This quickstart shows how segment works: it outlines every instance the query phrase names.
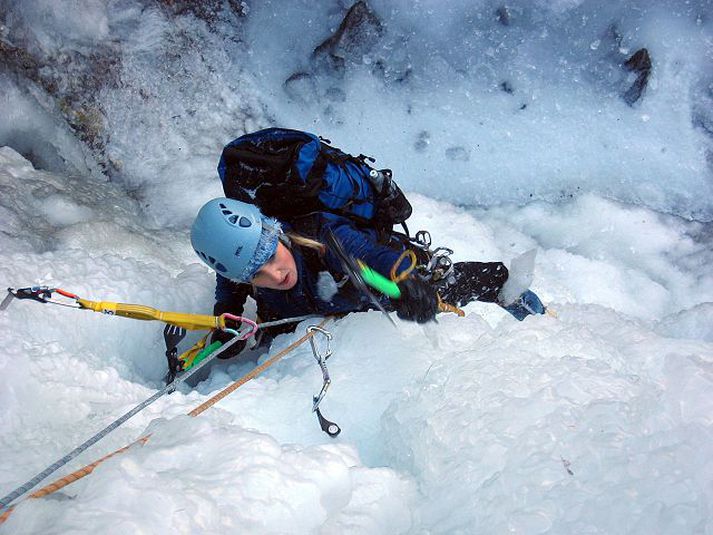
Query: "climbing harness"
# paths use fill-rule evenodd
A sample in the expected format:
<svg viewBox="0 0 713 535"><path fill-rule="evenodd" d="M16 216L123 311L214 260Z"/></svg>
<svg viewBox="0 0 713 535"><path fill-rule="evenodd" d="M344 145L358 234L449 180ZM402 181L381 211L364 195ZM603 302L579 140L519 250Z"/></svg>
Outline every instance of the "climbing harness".
<svg viewBox="0 0 713 535"><path fill-rule="evenodd" d="M450 256L455 252L451 249L446 247L437 247L432 253L431 259L424 269L430 276L432 281L437 282L448 278L453 273L453 263Z"/></svg>
<svg viewBox="0 0 713 535"><path fill-rule="evenodd" d="M410 245L423 252L429 260L423 266L419 266L419 273L426 279L435 282L445 279L453 273L453 263L450 257L455 252L451 249L446 247L437 247L432 250L432 238L429 232L425 230L419 230L413 238L407 237Z"/></svg>

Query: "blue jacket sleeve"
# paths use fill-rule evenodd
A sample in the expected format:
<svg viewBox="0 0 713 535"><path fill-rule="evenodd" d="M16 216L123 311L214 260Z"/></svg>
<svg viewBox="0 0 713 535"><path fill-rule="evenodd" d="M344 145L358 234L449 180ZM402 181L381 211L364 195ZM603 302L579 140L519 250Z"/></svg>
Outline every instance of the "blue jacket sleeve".
<svg viewBox="0 0 713 535"><path fill-rule="evenodd" d="M216 273L215 303L213 312L216 316L226 312L238 315L242 314L245 302L251 290L250 284L238 284Z"/></svg>
<svg viewBox="0 0 713 535"><path fill-rule="evenodd" d="M378 243L378 238L376 232L370 229L358 229L351 220L334 214L322 213L321 224L319 231L319 238L322 243L327 243L327 233L331 230L341 243L348 254L362 261L381 274L388 278L392 267L398 259L403 250L398 250ZM325 258L330 268L342 272L342 267L338 258L330 250ZM397 268L397 273L404 271L409 265L409 261L405 258Z"/></svg>

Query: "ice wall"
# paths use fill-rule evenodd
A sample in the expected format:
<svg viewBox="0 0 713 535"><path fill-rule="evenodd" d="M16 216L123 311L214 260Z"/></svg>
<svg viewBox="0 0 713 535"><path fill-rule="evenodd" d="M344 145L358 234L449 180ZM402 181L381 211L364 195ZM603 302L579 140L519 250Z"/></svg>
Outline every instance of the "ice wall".
<svg viewBox="0 0 713 535"><path fill-rule="evenodd" d="M0 138L47 169L89 169L122 183L141 203L151 225L185 226L202 199L220 193L214 169L221 146L242 132L278 124L315 131L351 152L371 154L392 169L405 188L459 204L485 206L536 199L556 202L588 192L700 220L711 220L712 78L711 7L709 2L524 2L389 2L351 3L292 1L182 3L126 0L109 3L64 1L15 3L7 0L2 32L5 100ZM195 202L178 206L181 189L196 190ZM645 48L649 63L627 63ZM37 124L65 124L58 132Z"/></svg>

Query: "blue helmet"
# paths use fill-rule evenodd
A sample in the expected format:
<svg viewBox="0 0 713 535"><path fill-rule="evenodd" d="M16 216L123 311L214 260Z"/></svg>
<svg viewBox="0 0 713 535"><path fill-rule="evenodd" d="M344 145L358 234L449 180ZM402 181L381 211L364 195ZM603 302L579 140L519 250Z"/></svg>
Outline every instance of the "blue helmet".
<svg viewBox="0 0 713 535"><path fill-rule="evenodd" d="M227 198L218 198L210 201L201 208L193 224L191 231L191 242L194 249L203 262L224 277L239 282L249 282L260 268L275 254L280 233L280 225L276 220L267 218L261 214L260 210L254 205Z"/></svg>

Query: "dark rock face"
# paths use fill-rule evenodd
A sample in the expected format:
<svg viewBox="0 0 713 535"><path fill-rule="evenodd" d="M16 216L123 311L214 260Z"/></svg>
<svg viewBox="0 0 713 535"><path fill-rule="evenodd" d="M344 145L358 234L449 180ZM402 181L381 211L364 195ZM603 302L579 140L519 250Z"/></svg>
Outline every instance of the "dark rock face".
<svg viewBox="0 0 713 535"><path fill-rule="evenodd" d="M144 12L159 12L167 22L185 18L187 23L174 24L175 31L169 31L162 37L168 45L156 46L147 54L128 54L115 33L95 41L75 42L69 37L66 46L44 48L33 43L32 32L24 31L21 18L14 19L0 12L0 73L16 81L18 87L27 89L28 97L37 101L37 105L51 116L60 115L76 138L89 149L92 161L86 161L90 168L111 178L118 177L123 173L121 162L110 154L112 140L110 123L121 110L112 106L111 94L115 92L124 98L131 94L135 96L137 108L151 105L151 100L165 98L156 90L170 86L190 92L195 85L180 80L190 80L190 72L195 66L203 67L209 75L216 68L199 53L206 40L216 38L232 43L241 43L241 25L237 23L247 14L247 3L242 0L207 0L200 2L185 0L144 0ZM152 79L131 76L139 68L155 62ZM38 135L36 143L43 147L53 144ZM194 110L183 110L180 104L174 107L189 116ZM65 159L59 155L51 161L61 162ZM191 19L201 20L206 24L193 24ZM38 167L45 167L44 163L37 158ZM32 154L32 146L22 153Z"/></svg>
<svg viewBox="0 0 713 535"><path fill-rule="evenodd" d="M0 40L0 68L11 72L15 72L31 80L39 80L40 63L30 54L24 50L13 46Z"/></svg>
<svg viewBox="0 0 713 535"><path fill-rule="evenodd" d="M371 50L378 39L382 37L384 30L381 21L363 0L359 0L349 9L336 32L314 49L312 59L317 63L326 61L327 66L331 68L343 69L345 62L361 63L363 56Z"/></svg>
<svg viewBox="0 0 713 535"><path fill-rule="evenodd" d="M628 71L636 74L636 78L630 87L621 95L628 105L632 105L641 98L647 85L652 68L652 62L648 51L645 47L638 50L629 58L624 62L623 67Z"/></svg>
<svg viewBox="0 0 713 535"><path fill-rule="evenodd" d="M496 17L499 23L505 26L510 26L512 19L511 13L507 6L500 6L496 11Z"/></svg>
<svg viewBox="0 0 713 535"><path fill-rule="evenodd" d="M245 17L247 13L247 8L246 3L239 0L204 0L198 1L194 0L156 0L168 13L174 16L179 16L190 14L199 19L205 21L213 29L216 23L221 19L221 14L226 8L238 17Z"/></svg>
<svg viewBox="0 0 713 535"><path fill-rule="evenodd" d="M596 82L618 94L631 107L643 97L652 71L652 59L647 48L640 48L627 57L625 39L616 24L612 23L601 37L601 46L597 47L599 58L593 60L592 69Z"/></svg>
<svg viewBox="0 0 713 535"><path fill-rule="evenodd" d="M459 161L466 162L470 160L470 151L466 147L460 146L456 146L448 148L445 152L446 157L453 161Z"/></svg>
<svg viewBox="0 0 713 535"><path fill-rule="evenodd" d="M43 89L54 100L57 107L77 137L94 151L100 152L104 150L106 143L106 134L104 130L105 116L93 95L102 88L118 85L118 73L120 62L116 51L110 47L104 47L86 55L82 55L76 52L62 54L58 57L36 57L25 50L0 41L0 70L31 82ZM106 166L99 161L99 165L106 171Z"/></svg>
<svg viewBox="0 0 713 535"><path fill-rule="evenodd" d="M300 103L323 102L327 105L323 111L330 120L337 124L341 121L337 110L333 104L340 104L347 98L341 83L350 67L370 63L371 73L383 79L402 83L410 76L410 71L395 74L386 68L382 60L366 58L383 36L385 31L382 22L365 1L359 0L351 6L344 16L337 30L314 49L310 57L309 68L294 72L283 83L283 88L290 99Z"/></svg>

